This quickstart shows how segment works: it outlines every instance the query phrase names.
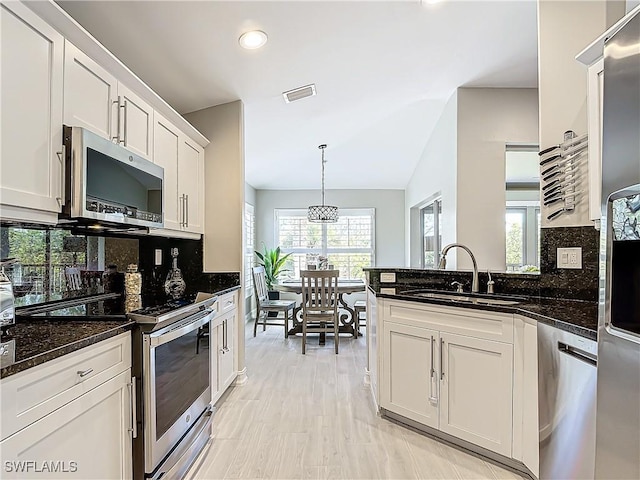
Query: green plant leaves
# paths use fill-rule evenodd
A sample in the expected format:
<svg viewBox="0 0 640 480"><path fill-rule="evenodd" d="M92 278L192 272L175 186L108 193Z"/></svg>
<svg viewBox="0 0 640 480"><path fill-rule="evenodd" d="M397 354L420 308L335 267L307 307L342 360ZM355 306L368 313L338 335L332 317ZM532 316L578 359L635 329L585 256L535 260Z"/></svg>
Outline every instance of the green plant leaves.
<svg viewBox="0 0 640 480"><path fill-rule="evenodd" d="M258 264L264 266L265 270L265 279L268 290L273 290L273 286L277 281L278 276L285 271L284 267L287 260L291 255L291 253L286 254L281 256L281 250L279 246L274 249L267 249L266 245L263 244L264 252L254 251L259 260Z"/></svg>

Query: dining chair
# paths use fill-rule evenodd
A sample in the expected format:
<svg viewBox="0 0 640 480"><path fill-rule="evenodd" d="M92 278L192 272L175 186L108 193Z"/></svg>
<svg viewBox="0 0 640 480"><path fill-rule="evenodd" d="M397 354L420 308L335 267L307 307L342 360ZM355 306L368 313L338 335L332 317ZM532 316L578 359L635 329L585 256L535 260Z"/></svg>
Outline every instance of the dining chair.
<svg viewBox="0 0 640 480"><path fill-rule="evenodd" d="M80 272L79 268L75 267L65 267L64 271L65 273L65 278L67 287L67 291L77 291L82 289L82 281Z"/></svg>
<svg viewBox="0 0 640 480"><path fill-rule="evenodd" d="M278 316L281 311L284 315L284 336L288 339L289 321L289 311L291 311L291 318L293 318L293 312L295 308L295 301L285 300L269 300L264 266L258 266L252 268L254 288L256 299L256 317L254 323L253 336L256 337L258 323L263 324L263 332L267 325L282 325L281 321L274 322L274 320L283 320L278 317L270 317L268 313L273 312Z"/></svg>
<svg viewBox="0 0 640 480"><path fill-rule="evenodd" d="M339 270L305 270L300 272L302 287L302 330L303 334L302 343L302 355L306 350L306 337L308 332L315 332L326 333L332 330L334 337L335 354L338 354L339 340L338 307L338 284Z"/></svg>

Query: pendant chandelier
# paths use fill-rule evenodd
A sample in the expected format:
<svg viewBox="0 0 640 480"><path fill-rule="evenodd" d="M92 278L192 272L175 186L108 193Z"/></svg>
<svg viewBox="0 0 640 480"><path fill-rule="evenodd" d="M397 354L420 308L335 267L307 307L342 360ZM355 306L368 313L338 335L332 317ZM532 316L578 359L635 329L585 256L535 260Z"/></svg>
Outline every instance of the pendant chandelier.
<svg viewBox="0 0 640 480"><path fill-rule="evenodd" d="M333 206L325 205L324 178L325 163L324 154L324 150L328 145L323 144L318 147L322 152L322 188L321 186L322 201L322 205L313 205L308 207L308 221L315 223L334 223L338 221L338 206Z"/></svg>

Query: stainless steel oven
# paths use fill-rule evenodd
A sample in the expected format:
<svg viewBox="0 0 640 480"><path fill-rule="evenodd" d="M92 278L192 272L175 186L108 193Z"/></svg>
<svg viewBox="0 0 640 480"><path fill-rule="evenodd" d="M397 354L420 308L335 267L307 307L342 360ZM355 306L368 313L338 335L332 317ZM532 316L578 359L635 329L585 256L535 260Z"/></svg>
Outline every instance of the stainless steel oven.
<svg viewBox="0 0 640 480"><path fill-rule="evenodd" d="M214 312L213 305L217 299L213 298L203 302L186 305L160 315L136 314L129 315L140 322L143 316L157 319L158 323L140 325L134 341L134 369L139 379L137 392L140 398L137 402L137 423L140 434L134 442L134 478L181 478L210 438L211 421L211 357L208 331ZM136 355L135 345L140 349Z"/></svg>

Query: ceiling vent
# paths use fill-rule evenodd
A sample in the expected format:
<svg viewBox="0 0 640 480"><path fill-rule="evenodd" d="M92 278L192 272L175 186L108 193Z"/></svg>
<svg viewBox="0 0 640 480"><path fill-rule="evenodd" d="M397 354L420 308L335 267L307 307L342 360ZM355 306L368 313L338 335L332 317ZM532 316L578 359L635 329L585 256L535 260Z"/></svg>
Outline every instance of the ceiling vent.
<svg viewBox="0 0 640 480"><path fill-rule="evenodd" d="M315 84L312 84L300 87L282 93L286 103L290 103L304 98L316 95L316 89Z"/></svg>

